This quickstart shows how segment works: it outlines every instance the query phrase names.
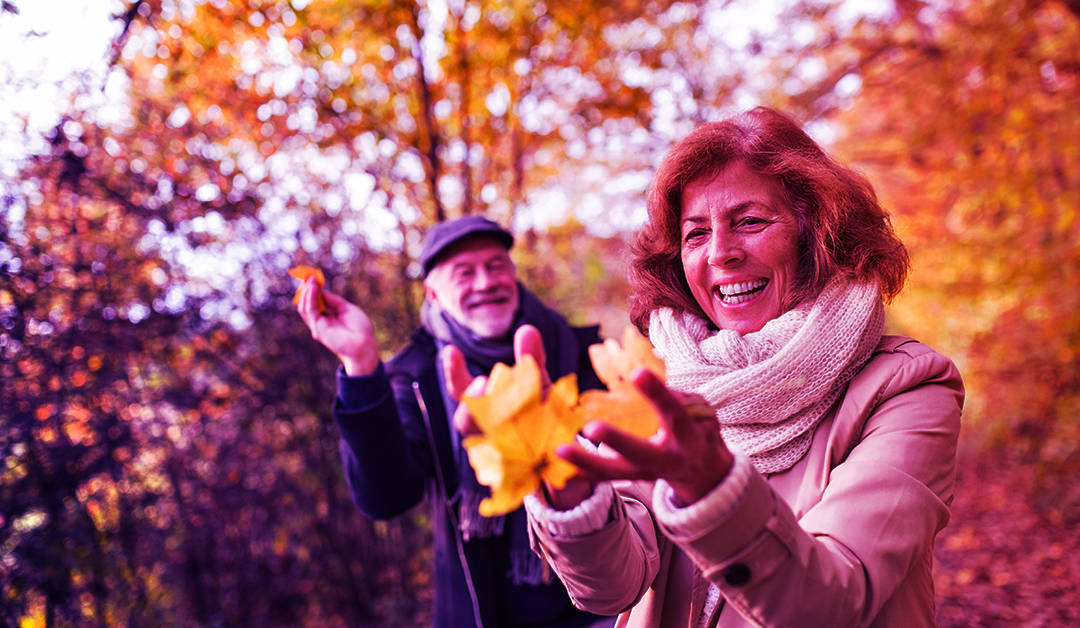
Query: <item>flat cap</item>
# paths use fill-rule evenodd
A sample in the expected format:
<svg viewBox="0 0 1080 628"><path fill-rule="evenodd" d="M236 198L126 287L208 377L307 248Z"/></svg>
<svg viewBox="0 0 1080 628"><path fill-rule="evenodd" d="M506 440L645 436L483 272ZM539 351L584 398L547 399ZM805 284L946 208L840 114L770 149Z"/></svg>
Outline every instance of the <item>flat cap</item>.
<svg viewBox="0 0 1080 628"><path fill-rule="evenodd" d="M469 215L460 218L439 223L427 232L423 242L422 249L419 259L425 278L438 262L441 254L452 245L469 237L482 236L490 237L505 245L507 249L511 248L514 242L514 238L512 234L495 222L481 216Z"/></svg>

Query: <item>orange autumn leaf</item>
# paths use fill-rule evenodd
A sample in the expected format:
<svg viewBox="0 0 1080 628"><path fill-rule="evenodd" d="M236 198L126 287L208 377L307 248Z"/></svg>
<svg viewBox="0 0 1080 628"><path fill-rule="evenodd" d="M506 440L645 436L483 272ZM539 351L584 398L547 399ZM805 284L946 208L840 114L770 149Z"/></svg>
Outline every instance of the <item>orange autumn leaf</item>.
<svg viewBox="0 0 1080 628"><path fill-rule="evenodd" d="M288 271L289 275L304 282L310 277L314 277L319 288L321 289L325 282L325 278L321 269L311 267L304 265L298 265ZM321 292L316 296L317 306L320 314L325 314L325 301ZM294 305L299 305L301 291L299 288L294 295L293 302Z"/></svg>
<svg viewBox="0 0 1080 628"><path fill-rule="evenodd" d="M652 344L633 326L628 326L624 331L621 344L610 337L602 343L589 346L589 354L595 371L608 390L591 390L581 394L581 401L586 421L601 420L641 438L648 438L659 429L659 418L649 401L631 385L630 374L637 366L643 366L653 372L663 381L665 377L665 366L663 361L654 354Z"/></svg>
<svg viewBox="0 0 1080 628"><path fill-rule="evenodd" d="M487 433L503 422L523 412L533 405L539 404L541 397L541 375L538 364L532 356L524 355L513 368L501 363L496 363L489 375L484 395L480 397L464 397L463 400L481 431Z"/></svg>
<svg viewBox="0 0 1080 628"><path fill-rule="evenodd" d="M579 405L576 375L570 374L557 381L542 402L540 372L534 360L527 355L513 369L502 364L502 373L493 372L483 397L463 397L483 434L465 438L463 444L479 482L491 488L491 496L481 502L479 512L488 517L509 513L521 506L525 496L537 490L545 480L557 488L562 488L568 479L576 474L576 467L554 454L559 445L573 441L585 421Z"/></svg>

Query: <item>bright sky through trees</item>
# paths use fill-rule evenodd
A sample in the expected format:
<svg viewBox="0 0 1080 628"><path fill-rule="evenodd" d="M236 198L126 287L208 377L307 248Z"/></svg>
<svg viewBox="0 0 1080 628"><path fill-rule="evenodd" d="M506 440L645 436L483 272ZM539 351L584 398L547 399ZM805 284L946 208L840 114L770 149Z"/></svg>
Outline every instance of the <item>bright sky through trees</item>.
<svg viewBox="0 0 1080 628"><path fill-rule="evenodd" d="M120 0L17 0L13 3L20 13L0 12L0 168L13 168L13 160L40 147L25 144L21 132L25 123L28 137L38 137L57 123L60 113L68 107L68 95L77 80L74 75L87 73L92 84L101 86L104 80L110 43L118 31L119 23L110 16L123 10ZM122 98L121 89L110 89L100 96L115 99Z"/></svg>
<svg viewBox="0 0 1080 628"><path fill-rule="evenodd" d="M0 14L0 80L0 138L0 171L11 177L21 156L46 151L46 138L72 104L67 94L88 85L75 110L93 109L98 126L128 122L127 95L131 83L122 71L107 72L111 44L119 31L119 19L127 5L119 0L15 0L19 13ZM287 201L311 188L296 174L305 170L327 182L343 173L338 189L318 196L316 203L333 215L340 207L365 208L354 227L375 251L400 248L398 222L415 215L415 207L387 204L377 192L375 179L349 162L340 152L321 149L311 143L297 147L282 147L264 162L252 143L236 164L254 182L266 175L283 180L278 193L264 198L257 218L269 227L255 246L260 250L311 248L297 233L302 227ZM644 218L644 193L651 175L650 162L616 156L610 166L586 162L583 168L563 168L544 185L534 187L511 215L516 231L546 230L574 217L599 236L634 229ZM709 64L758 78L736 92L735 107L747 108L759 102L758 92L769 89L765 65L775 50L746 51L755 35L776 32L788 0L765 2L738 1L706 3L704 25L722 45L705 52ZM233 243L228 252L204 246L192 247L183 234L165 232L160 221L153 220L140 241L145 248L155 248L188 276L187 291L197 284L225 292L244 273L244 265L258 253L250 244ZM662 147L684 132L686 112L698 107L685 84L676 78L670 86L655 86L649 135L632 135L622 150L629 155L662 155ZM272 77L274 94L296 92L304 70L285 38L269 33L267 49L243 53L241 66L247 76ZM426 75L435 80L441 71L438 59L448 53L443 31L449 12L445 0L428 1L429 16L420 42ZM120 52L124 62L140 55L153 59L160 42L151 28L148 37L133 29ZM604 37L616 41L649 40L660 35L655 26L639 20L628 25L607 27ZM881 0L850 0L838 18L841 23L890 11L892 3ZM223 305L204 307L206 316L228 320L239 330L251 323L241 304ZM543 132L551 113L524 100L521 104L521 121L526 130ZM483 99L490 114L502 117L510 105L510 93L500 82ZM219 213L212 210L192 220L192 230L216 237L225 226ZM398 156L397 168L407 172L405 178L422 187L425 167L408 151ZM657 79L649 70L623 67L620 79L627 85L648 85ZM202 0L163 2L163 14L190 14ZM477 189L481 201L497 211L501 193L493 182ZM191 119L190 102L179 101L168 122L175 129ZM439 192L451 201L462 194L458 177L443 176ZM195 191L194 198L207 204L223 193L217 185L207 182ZM586 157L586 146L595 143L591 135L568 143L569 156ZM811 59L802 64L802 75L809 81L821 79L821 63ZM335 260L342 263L356 252L341 239L331 249ZM827 143L831 138L828 125L811 126L811 132ZM806 23L793 36L807 43L815 34ZM181 287L173 284L165 301L182 303ZM167 73L171 59L158 61L150 74ZM514 75L527 74L535 69L520 63L511 68ZM262 121L274 115L267 103L258 113ZM311 3L292 0L290 7L300 11ZM679 20L680 11L672 9L672 19Z"/></svg>
<svg viewBox="0 0 1080 628"><path fill-rule="evenodd" d="M26 153L41 148L33 143L25 145L25 138L37 138L53 127L69 104L67 95L79 75L84 75L90 84L101 87L95 91L106 103L122 101L126 81L115 72L109 76L110 84L104 86L110 44L118 33L119 21L111 18L123 12L125 5L121 0L15 0L18 13L0 12L0 169L13 169L15 161ZM753 30L766 33L775 29L778 14L791 0L770 0L762 2L731 1L723 10L714 10L708 24L710 29L721 33L733 47L745 47ZM426 56L438 56L442 49L441 37L431 35L445 20L445 0L433 0L428 3L434 17L421 44ZM883 0L848 0L843 18L853 22L859 15L878 16L891 9L891 2ZM548 191L550 205L563 204L565 200L558 191ZM488 107L508 106L493 93ZM752 107L753 100L748 94L740 105ZM425 67L429 73L438 71L436 64L428 63ZM728 63L748 63L749 59L726 59ZM293 0L292 5L309 5L309 0ZM809 38L813 34L804 32L803 36ZM24 125L28 133L22 136Z"/></svg>

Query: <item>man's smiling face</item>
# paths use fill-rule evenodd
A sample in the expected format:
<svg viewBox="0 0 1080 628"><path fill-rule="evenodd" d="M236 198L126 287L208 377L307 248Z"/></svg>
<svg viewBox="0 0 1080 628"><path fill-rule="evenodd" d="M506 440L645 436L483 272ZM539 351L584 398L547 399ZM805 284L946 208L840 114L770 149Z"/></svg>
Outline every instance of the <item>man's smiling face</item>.
<svg viewBox="0 0 1080 628"><path fill-rule="evenodd" d="M498 338L507 334L512 326L519 304L519 297L516 279L516 268L504 244L491 237L476 236L457 243L448 249L429 274L425 284L427 298L437 304L446 313L481 337Z"/></svg>

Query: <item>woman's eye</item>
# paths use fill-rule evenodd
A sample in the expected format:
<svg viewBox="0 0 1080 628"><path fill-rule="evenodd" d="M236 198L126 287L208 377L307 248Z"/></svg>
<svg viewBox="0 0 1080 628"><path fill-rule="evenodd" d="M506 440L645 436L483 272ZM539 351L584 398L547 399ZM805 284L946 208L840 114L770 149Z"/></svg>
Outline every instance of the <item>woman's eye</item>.
<svg viewBox="0 0 1080 628"><path fill-rule="evenodd" d="M765 219L757 217L745 217L739 221L738 225L745 227L759 227L768 223Z"/></svg>
<svg viewBox="0 0 1080 628"><path fill-rule="evenodd" d="M684 237L684 242L689 242L704 236L707 232L703 229L694 229L686 233Z"/></svg>

